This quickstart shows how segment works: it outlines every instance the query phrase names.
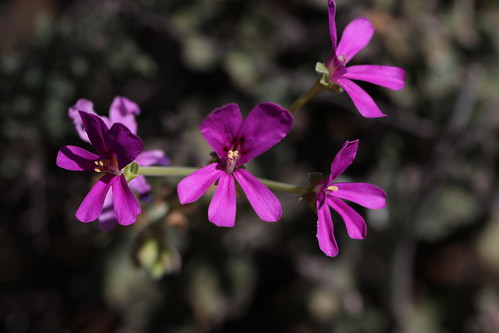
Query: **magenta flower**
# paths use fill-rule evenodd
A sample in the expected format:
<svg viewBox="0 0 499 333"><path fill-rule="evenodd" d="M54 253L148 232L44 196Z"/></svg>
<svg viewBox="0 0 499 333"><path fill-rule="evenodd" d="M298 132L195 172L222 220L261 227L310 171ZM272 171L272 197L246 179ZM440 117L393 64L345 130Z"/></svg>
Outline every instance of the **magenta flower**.
<svg viewBox="0 0 499 333"><path fill-rule="evenodd" d="M118 96L114 98L109 111L109 117L99 116L105 124L109 127L116 123L120 123L126 126L133 134L137 134L137 123L135 119L136 115L140 114L140 108L136 103L124 97ZM84 99L79 99L75 105L69 108L68 115L73 121L76 130L81 139L90 143L87 133L85 131L79 111L83 111L98 116L94 110L92 101ZM99 228L106 230L110 230L116 225L117 219L113 207L113 198L112 191L109 191L105 199L103 209L99 219ZM148 150L140 153L134 160L139 166L166 165L170 162L162 150ZM142 200L148 200L151 188L143 175L139 175L129 182L130 188L137 193Z"/></svg>
<svg viewBox="0 0 499 333"><path fill-rule="evenodd" d="M136 217L141 211L140 205L128 186L127 181L122 171L125 167L136 159L143 147L142 140L121 123L116 123L109 129L100 117L86 112L79 111L84 129L97 154L92 153L77 146L65 146L59 150L56 163L61 168L74 171L95 171L104 174L91 189L76 212L76 217L83 222L90 222L98 218L101 214L106 196L111 189L113 195L114 209L118 223L124 225L128 225L136 221Z"/></svg>
<svg viewBox="0 0 499 333"><path fill-rule="evenodd" d="M370 209L380 209L386 207L386 195L384 191L378 187L371 184L363 183L333 183L333 181L347 169L355 159L358 147L358 140L351 142L347 141L335 157L331 165L331 173L327 180L323 181L317 185L315 191L317 194L316 204L318 216L317 235L320 249L328 256L336 256L338 252L338 247L334 235L334 231L330 208L334 209L342 218L346 226L348 235L353 239L362 239L366 237L367 233L367 229L365 221L359 213L345 203L342 199L348 200Z"/></svg>
<svg viewBox="0 0 499 333"><path fill-rule="evenodd" d="M364 117L373 118L385 116L378 107L370 96L362 88L351 80L365 81L394 90L399 90L403 88L405 84L405 71L400 68L391 66L371 65L359 65L346 67L349 61L361 50L368 44L374 33L375 29L368 19L364 18L358 18L348 24L344 30L341 40L337 44L337 38L335 18L336 8L334 0L328 0L329 20L329 25L330 35L332 42L332 53L325 65L328 79L331 84L337 84L342 87L352 100L355 106Z"/></svg>
<svg viewBox="0 0 499 333"><path fill-rule="evenodd" d="M177 189L180 202L186 204L198 200L211 185L217 182L219 183L208 209L208 220L218 226L232 227L235 223L236 207L236 181L245 193L252 207L261 219L269 222L276 221L281 217L282 211L281 204L272 192L255 177L242 166L244 164L271 148L285 137L292 127L293 119L289 111L274 103L261 103L254 108L244 121L237 104L228 104L213 111L200 125L200 130L202 134L217 154L219 161L209 164L183 179L178 185Z"/></svg>

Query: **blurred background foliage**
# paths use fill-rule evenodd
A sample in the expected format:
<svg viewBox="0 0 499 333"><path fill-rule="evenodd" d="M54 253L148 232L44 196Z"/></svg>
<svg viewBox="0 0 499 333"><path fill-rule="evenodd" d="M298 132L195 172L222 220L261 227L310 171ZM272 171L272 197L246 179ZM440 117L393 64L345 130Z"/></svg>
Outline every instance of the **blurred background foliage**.
<svg viewBox="0 0 499 333"><path fill-rule="evenodd" d="M174 192L177 179L152 179L153 199L135 225L117 228L107 233L75 220L74 213L95 177L58 169L55 165L56 152L64 144L86 145L79 141L66 110L80 98L92 99L99 114L106 115L114 95L126 96L140 104L139 132L147 148L164 149L174 165L200 166L208 161L210 149L198 132L198 124L213 108L235 101L245 113L263 100L288 105L315 82L315 62L326 60L330 52L326 0L70 0L1 0L0 5L0 148L1 206L0 215L0 323L4 332L288 332L297 333L320 332L499 332L499 203L498 188L499 72L499 2L492 0L402 0L338 1L338 31L355 17L367 16L376 27L376 36L353 62L400 66L407 70L407 87L398 93L363 85L389 117L378 119L362 119L346 95L321 94L296 115L295 128L283 142L247 166L258 176L305 185L308 172L328 172L331 160L345 140L361 139L358 157L345 176L348 181L372 182L388 192L389 206L380 211L359 210L368 220L369 234L364 241L348 240L341 218L334 216L340 255L329 259L319 250L315 236L316 215L294 195L277 192L285 210L281 221L271 224L260 221L242 196L235 229L218 228L207 221L208 194L198 204L181 207Z"/></svg>

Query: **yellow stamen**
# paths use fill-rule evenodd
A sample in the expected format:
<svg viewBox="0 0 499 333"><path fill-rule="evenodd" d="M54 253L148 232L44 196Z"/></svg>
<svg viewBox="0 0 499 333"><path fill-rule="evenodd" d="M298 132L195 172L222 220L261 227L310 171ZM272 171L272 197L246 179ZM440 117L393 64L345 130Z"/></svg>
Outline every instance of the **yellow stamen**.
<svg viewBox="0 0 499 333"><path fill-rule="evenodd" d="M239 154L237 150L230 150L227 155L226 170L228 173L232 173L236 165L237 161L239 157Z"/></svg>
<svg viewBox="0 0 499 333"><path fill-rule="evenodd" d="M326 188L328 189L326 190L331 191L337 191L340 189L336 186L330 186Z"/></svg>
<svg viewBox="0 0 499 333"><path fill-rule="evenodd" d="M96 166L94 169L95 172L102 173L109 173L117 175L120 173L118 169L116 157L112 157L112 159L108 160L105 159L94 161L94 163Z"/></svg>
<svg viewBox="0 0 499 333"><path fill-rule="evenodd" d="M229 159L233 160L238 158L238 151L236 150L230 150L228 153L228 159Z"/></svg>

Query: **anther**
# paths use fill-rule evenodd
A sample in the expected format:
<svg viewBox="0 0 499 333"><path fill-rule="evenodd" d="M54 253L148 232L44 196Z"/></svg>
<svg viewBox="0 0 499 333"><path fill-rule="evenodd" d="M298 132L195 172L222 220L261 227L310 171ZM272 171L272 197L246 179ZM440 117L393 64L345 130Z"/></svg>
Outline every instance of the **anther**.
<svg viewBox="0 0 499 333"><path fill-rule="evenodd" d="M237 161L239 157L239 154L237 150L230 150L227 155L226 167L226 171L229 173L232 173L236 165Z"/></svg>

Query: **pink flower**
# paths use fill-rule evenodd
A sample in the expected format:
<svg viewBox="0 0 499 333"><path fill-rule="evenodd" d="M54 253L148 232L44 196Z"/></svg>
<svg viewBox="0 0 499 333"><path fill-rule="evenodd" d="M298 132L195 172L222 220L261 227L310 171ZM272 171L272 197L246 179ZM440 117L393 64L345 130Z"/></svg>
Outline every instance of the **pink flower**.
<svg viewBox="0 0 499 333"><path fill-rule="evenodd" d="M90 222L98 218L101 214L107 194L113 192L114 213L119 224L128 225L136 221L136 217L141 211L140 205L128 186L126 179L122 171L125 167L136 159L143 147L142 140L121 123L116 123L109 129L100 117L80 110L81 121L89 139L97 154L88 151L76 146L65 146L59 150L56 163L61 168L74 171L95 171L104 174L91 189L76 212L76 217L83 222Z"/></svg>
<svg viewBox="0 0 499 333"><path fill-rule="evenodd" d="M261 103L254 108L244 121L237 104L228 104L213 111L200 125L200 130L202 134L217 154L219 161L209 164L183 179L178 185L177 189L180 202L186 204L198 200L211 185L218 181L217 188L209 206L208 219L217 226L233 227L235 223L236 209L236 182L240 185L254 210L261 219L269 222L276 221L281 217L282 211L281 204L272 192L255 177L243 167L243 165L269 149L283 139L292 127L293 119L289 111L274 103Z"/></svg>
<svg viewBox="0 0 499 333"><path fill-rule="evenodd" d="M81 139L90 143L89 139L84 127L79 111L83 111L100 117L105 124L109 127L116 123L120 123L126 126L133 134L137 134L137 124L135 116L140 114L140 108L136 103L124 97L118 96L114 98L109 111L109 117L99 116L94 110L92 102L86 99L79 99L76 104L68 109L68 115L73 121L76 130ZM99 227L104 230L110 230L116 225L117 219L113 207L113 195L110 190L105 199L103 211L99 217ZM162 150L148 150L140 153L134 160L139 166L162 165L166 165L170 162ZM139 175L129 182L130 187L137 193L142 200L148 199L151 188L143 175Z"/></svg>
<svg viewBox="0 0 499 333"><path fill-rule="evenodd" d="M329 82L341 86L350 97L356 107L363 116L369 118L373 118L385 116L378 107L370 96L362 88L351 80L365 81L394 90L399 90L403 88L405 84L405 71L400 68L391 66L371 65L364 65L346 66L353 57L368 44L374 33L375 29L368 19L364 18L358 18L347 25L343 32L341 40L337 44L337 38L335 18L336 8L334 0L328 0L329 20L329 25L330 35L332 42L332 53L325 65Z"/></svg>
<svg viewBox="0 0 499 333"><path fill-rule="evenodd" d="M317 232L317 236L320 248L326 255L335 257L338 253L338 247L334 235L334 231L330 208L336 211L343 219L347 229L347 232L352 239L362 239L366 237L367 233L367 229L365 221L359 213L345 203L342 199L348 200L370 209L380 209L386 207L386 195L384 191L378 187L371 184L363 183L334 183L334 180L348 168L356 157L358 146L358 140L351 142L347 141L335 157L331 165L331 173L327 180L322 182L317 185L315 190L317 194L316 203L318 217Z"/></svg>

